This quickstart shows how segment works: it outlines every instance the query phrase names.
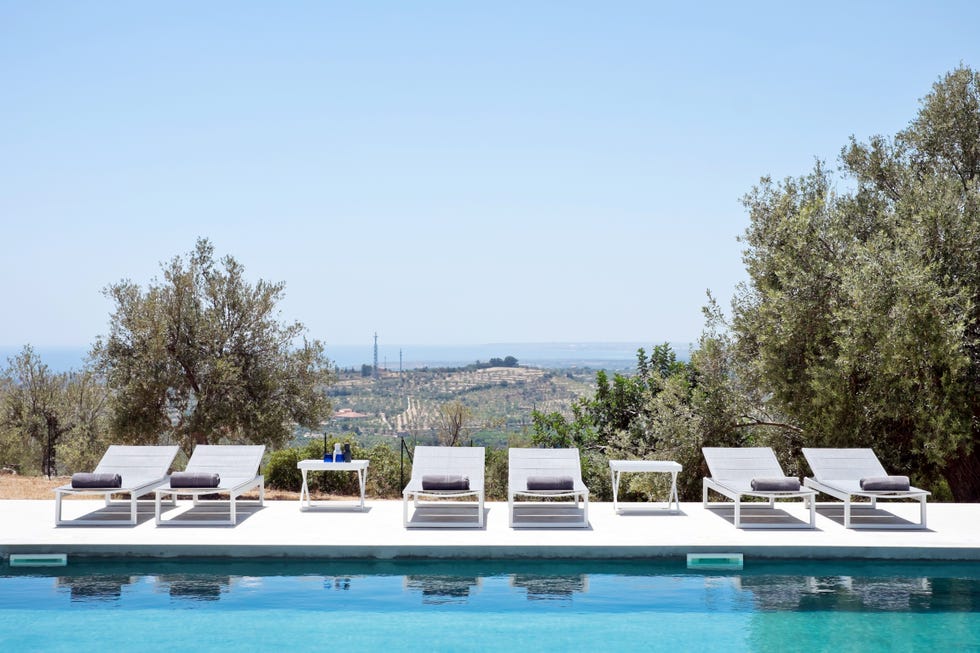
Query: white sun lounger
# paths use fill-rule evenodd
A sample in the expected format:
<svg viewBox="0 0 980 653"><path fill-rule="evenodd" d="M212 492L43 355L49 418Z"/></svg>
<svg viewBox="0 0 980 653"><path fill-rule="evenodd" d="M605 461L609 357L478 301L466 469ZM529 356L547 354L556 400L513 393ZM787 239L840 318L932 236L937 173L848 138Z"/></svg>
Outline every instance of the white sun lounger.
<svg viewBox="0 0 980 653"><path fill-rule="evenodd" d="M579 450L575 448L554 449L538 448L509 448L508 496L509 524L511 528L525 527L540 528L550 527L565 528L572 527L589 528L588 509L589 491L582 480ZM567 509L567 504L551 502L523 502L515 504L515 499L518 495L541 499L568 497L574 499L577 511L580 499L583 503L582 519L571 521L556 519L556 514ZM572 490L528 490L528 479L533 477L572 477ZM532 507L541 521L525 520L515 521L515 508L523 512Z"/></svg>
<svg viewBox="0 0 980 653"><path fill-rule="evenodd" d="M194 450L184 471L203 474L216 473L220 475L219 487L186 488L184 487L174 488L168 483L155 489L155 507L156 525L235 525L237 521L236 503L240 495L255 488L259 489L258 505L264 506L264 477L257 474L265 449L264 445L197 445ZM230 499L229 504L229 520L207 520L189 519L185 520L163 519L161 511L161 498L169 494L174 500L179 496L192 496L194 506L201 505L200 495L228 494Z"/></svg>
<svg viewBox="0 0 980 653"><path fill-rule="evenodd" d="M405 528L422 527L463 528L467 527L480 528L484 527L485 473L485 447L416 446L413 454L412 475L403 492L403 523ZM436 490L423 488L424 476L460 476L468 478L469 489ZM449 502L425 501L420 499L460 498L469 496L476 498L476 503L455 501ZM421 519L417 521L409 521L409 498ZM417 511L421 508L433 508L432 513L437 513L434 518ZM476 508L475 520L469 521L469 514L472 507Z"/></svg>
<svg viewBox="0 0 980 653"><path fill-rule="evenodd" d="M138 512L137 499L166 482L167 473L178 451L178 446L134 446L110 445L93 473L102 474L119 474L123 480L120 488L73 488L70 484L55 488L56 497L55 516L56 525L136 525ZM112 494L129 494L130 518L125 521L117 519L82 519L66 520L62 519L62 501L65 495L103 495L107 506L111 505Z"/></svg>
<svg viewBox="0 0 980 653"><path fill-rule="evenodd" d="M926 502L930 492L912 486L908 490L870 491L861 488L861 479L888 476L872 448L803 448L802 452L814 474L813 478L804 479L805 485L844 502L844 528L885 529L926 529ZM920 502L920 523L852 523L851 519L854 496L870 499L870 508L875 509L879 499L897 500L914 499Z"/></svg>
<svg viewBox="0 0 980 653"><path fill-rule="evenodd" d="M768 522L762 523L743 523L741 519L742 497L755 497L767 499L770 507L774 507L776 499L803 499L805 506L809 508L809 523L806 528L815 529L815 490L801 488L795 491L760 491L752 489L752 479L786 478L772 449L768 447L749 447L735 448L703 447L702 451L708 466L711 476L703 479L703 506L708 507L708 490L712 490L734 501L734 526L741 529L762 528L766 529L801 528L797 523Z"/></svg>

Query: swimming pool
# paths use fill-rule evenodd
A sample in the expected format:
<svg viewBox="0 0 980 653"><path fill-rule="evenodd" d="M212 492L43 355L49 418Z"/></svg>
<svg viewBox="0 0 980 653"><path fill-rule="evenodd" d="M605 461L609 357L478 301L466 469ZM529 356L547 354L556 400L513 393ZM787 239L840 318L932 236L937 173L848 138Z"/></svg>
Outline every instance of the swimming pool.
<svg viewBox="0 0 980 653"><path fill-rule="evenodd" d="M783 651L794 650L980 650L980 569L965 563L746 562L746 569L736 572L690 572L682 562L508 561L435 561L373 562L239 560L185 560L71 561L67 567L41 570L0 567L0 640L4 651L223 651L337 649L410 651L667 650Z"/></svg>

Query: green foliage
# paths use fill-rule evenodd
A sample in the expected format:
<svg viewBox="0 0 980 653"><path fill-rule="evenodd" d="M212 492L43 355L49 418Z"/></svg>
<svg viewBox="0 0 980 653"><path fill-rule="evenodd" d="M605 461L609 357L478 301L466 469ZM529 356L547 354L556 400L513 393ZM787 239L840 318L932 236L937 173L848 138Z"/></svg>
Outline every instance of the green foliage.
<svg viewBox="0 0 980 653"><path fill-rule="evenodd" d="M367 490L374 496L385 498L400 497L402 489L400 477L400 459L398 449L387 443L382 442L376 444L367 451L366 457L370 462L367 479ZM406 474L411 467L407 465Z"/></svg>
<svg viewBox="0 0 980 653"><path fill-rule="evenodd" d="M976 446L980 423L980 248L980 74L961 66L936 83L909 127L891 139L878 136L865 143L851 142L841 155L848 191L839 191L819 162L809 175L776 183L766 178L743 199L752 221L743 238L749 281L733 301L733 361L760 406L799 428L785 430L775 440L784 459L791 459L798 446L873 446L886 467L927 487L947 484L957 501L980 501L980 457Z"/></svg>
<svg viewBox="0 0 980 653"><path fill-rule="evenodd" d="M507 500L508 470L508 450L506 446L502 448L487 448L485 463L485 493L488 500Z"/></svg>
<svg viewBox="0 0 980 653"><path fill-rule="evenodd" d="M516 367L518 364L518 359L509 355L502 359L494 357L490 358L487 367Z"/></svg>
<svg viewBox="0 0 980 653"><path fill-rule="evenodd" d="M302 484L302 475L297 466L298 461L313 457L306 455L305 448L285 448L270 453L263 472L266 487L289 491L299 491Z"/></svg>
<svg viewBox="0 0 980 653"><path fill-rule="evenodd" d="M12 467L24 473L39 472L50 476L68 470L92 468L106 447L105 422L106 388L97 377L88 371L55 374L43 363L30 346L25 346L20 354L11 359L0 380L0 466Z"/></svg>
<svg viewBox="0 0 980 653"><path fill-rule="evenodd" d="M113 391L113 431L118 441L152 443L160 441L178 441L188 453L196 443L251 442L278 448L291 436L293 422L313 429L329 416L330 405L322 390L333 379L320 342L303 340L298 348L294 345L306 331L300 323L282 324L276 320L277 307L283 296L284 284L259 281L253 285L245 280L243 267L230 256L216 263L210 242L201 239L186 260L178 256L163 267L163 280L151 283L145 290L127 280L108 287L105 292L115 305L108 336L98 339L92 355Z"/></svg>
<svg viewBox="0 0 980 653"><path fill-rule="evenodd" d="M367 475L366 493L376 497L391 497L400 495L399 466L398 453L388 443L377 443L369 449L362 448L354 439L353 434L344 437L327 439L327 451L332 452L335 443L350 444L353 458L370 460ZM322 459L324 448L322 440L315 439L302 446L281 449L270 453L264 471L267 487L298 492L302 484L302 474L297 468L298 461L309 459ZM308 484L311 492L347 496L359 495L359 489L356 474L316 472L308 472Z"/></svg>
<svg viewBox="0 0 980 653"><path fill-rule="evenodd" d="M590 500L599 501L612 501L611 474L609 466L609 456L597 450L580 451L583 482L589 490Z"/></svg>
<svg viewBox="0 0 980 653"><path fill-rule="evenodd" d="M600 370L596 375L596 391L593 397L583 397L572 403L572 420L557 412L545 414L536 411L532 417L532 441L536 446L594 448L606 448L612 439L625 433L631 436L642 426L650 400L660 393L665 379L674 376L686 377L688 370L685 364L676 360L676 356L667 343L655 347L649 359L644 349L638 349L636 373L630 376L616 373L610 383L606 371Z"/></svg>
<svg viewBox="0 0 980 653"><path fill-rule="evenodd" d="M668 344L655 346L649 357L643 349L638 350L636 372L632 375L615 374L611 381L603 370L596 373L596 394L572 402L570 419L558 412L534 413L531 434L534 446L579 448L582 456L583 480L596 500L611 500L611 478L608 465L610 459L675 459L692 472L679 480L679 492L687 500L696 498L700 491L701 445L730 437L735 423L731 416L729 406L715 407L716 391L728 383L727 371L717 362L724 345L716 338L705 338L702 343L704 354L694 359L707 365L703 373L696 365L680 362ZM630 476L622 491L625 500L648 498L655 495L662 499L665 494L658 481L651 481L650 475ZM723 412L715 420L705 420L701 414L703 409ZM705 439L705 424L714 426L709 439Z"/></svg>
<svg viewBox="0 0 980 653"><path fill-rule="evenodd" d="M596 442L596 435L589 415L586 413L583 400L576 400L571 407L573 414L571 421L560 412L554 411L546 414L535 410L532 414L532 445L553 448L581 447Z"/></svg>

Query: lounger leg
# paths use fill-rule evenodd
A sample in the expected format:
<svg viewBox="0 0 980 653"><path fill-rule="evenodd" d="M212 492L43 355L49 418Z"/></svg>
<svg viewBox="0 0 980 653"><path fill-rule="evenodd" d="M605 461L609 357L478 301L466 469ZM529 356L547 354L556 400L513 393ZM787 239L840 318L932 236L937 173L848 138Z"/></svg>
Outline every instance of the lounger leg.
<svg viewBox="0 0 980 653"><path fill-rule="evenodd" d="M259 487L259 506L264 507L265 494L264 483L264 478L262 478Z"/></svg>
<svg viewBox="0 0 980 653"><path fill-rule="evenodd" d="M816 507L815 500L812 501L813 497L805 497L804 501L808 504L810 511L810 527L811 529L815 528L815 517L816 513L815 509Z"/></svg>
<svg viewBox="0 0 980 653"><path fill-rule="evenodd" d="M589 503L588 494L583 495L584 525L587 528L589 523L588 512Z"/></svg>
<svg viewBox="0 0 980 653"><path fill-rule="evenodd" d="M56 526L62 524L62 503L63 493L59 492L56 492Z"/></svg>
<svg viewBox="0 0 980 653"><path fill-rule="evenodd" d="M237 520L236 507L236 501L237 495L231 493L230 502L230 524L235 525Z"/></svg>
<svg viewBox="0 0 980 653"><path fill-rule="evenodd" d="M844 524L845 528L850 528L851 516L851 502L849 497L844 503Z"/></svg>
<svg viewBox="0 0 980 653"><path fill-rule="evenodd" d="M106 505L107 507L111 505L111 494L107 492L104 496L105 507Z"/></svg>
<svg viewBox="0 0 980 653"><path fill-rule="evenodd" d="M611 472L612 476L612 481L613 503L614 512L618 512L618 484L619 480L617 472L614 470Z"/></svg>
<svg viewBox="0 0 980 653"><path fill-rule="evenodd" d="M676 482L677 472L672 472L672 478L671 491L669 497L668 506L669 510L672 502L673 504L673 511L679 512L679 500Z"/></svg>
<svg viewBox="0 0 980 653"><path fill-rule="evenodd" d="M871 497L871 508L876 510L877 506L877 497Z"/></svg>
<svg viewBox="0 0 980 653"><path fill-rule="evenodd" d="M130 519L130 524L136 525L138 520L138 507L137 502L138 498L135 493L130 493L131 514Z"/></svg>
<svg viewBox="0 0 980 653"><path fill-rule="evenodd" d="M161 493L156 491L155 496L155 523L157 526L161 525L162 520L161 517ZM176 502L175 495L171 495L172 499Z"/></svg>
<svg viewBox="0 0 980 653"><path fill-rule="evenodd" d="M741 528L740 519L740 497L735 497L734 520L734 526L737 528Z"/></svg>
<svg viewBox="0 0 980 653"><path fill-rule="evenodd" d="M366 478L367 468L358 470L360 497L360 506L361 510L364 510L365 504L365 494Z"/></svg>
<svg viewBox="0 0 980 653"><path fill-rule="evenodd" d="M706 508L708 507L708 489L707 484L703 479L703 507Z"/></svg>
<svg viewBox="0 0 980 653"><path fill-rule="evenodd" d="M481 529L484 525L484 493L482 490L479 494L478 511L478 525Z"/></svg>
<svg viewBox="0 0 980 653"><path fill-rule="evenodd" d="M509 527L513 528L515 524L514 519L514 497L512 493L508 493L508 507L509 523Z"/></svg>
<svg viewBox="0 0 980 653"><path fill-rule="evenodd" d="M927 528L926 527L926 497L922 496L920 499L920 522L923 529Z"/></svg>
<svg viewBox="0 0 980 653"><path fill-rule="evenodd" d="M403 492L403 524L406 529L408 526L408 494Z"/></svg>

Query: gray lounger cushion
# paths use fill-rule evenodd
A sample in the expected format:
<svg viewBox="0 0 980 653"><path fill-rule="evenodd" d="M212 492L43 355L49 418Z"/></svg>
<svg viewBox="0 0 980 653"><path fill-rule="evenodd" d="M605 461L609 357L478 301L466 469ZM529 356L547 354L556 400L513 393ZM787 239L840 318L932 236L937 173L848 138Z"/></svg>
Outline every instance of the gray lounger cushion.
<svg viewBox="0 0 980 653"><path fill-rule="evenodd" d="M71 487L77 489L121 488L122 484L122 479L119 474L111 473L74 473L71 479Z"/></svg>
<svg viewBox="0 0 980 653"><path fill-rule="evenodd" d="M754 478L751 482L751 486L754 491L799 491L801 486L798 478L790 477L776 477L774 478Z"/></svg>
<svg viewBox="0 0 980 653"><path fill-rule="evenodd" d="M428 490L435 491L439 490L443 491L464 490L470 490L469 478L465 476L455 475L424 475L422 478L422 487L423 491Z"/></svg>
<svg viewBox="0 0 980 653"><path fill-rule="evenodd" d="M908 476L888 476L884 477L877 477L861 478L860 485L863 490L872 491L908 491L910 488L910 482Z"/></svg>
<svg viewBox="0 0 980 653"><path fill-rule="evenodd" d="M192 472L174 472L170 478L170 486L173 488L217 488L220 484L220 475L216 473Z"/></svg>
<svg viewBox="0 0 980 653"><path fill-rule="evenodd" d="M527 490L534 491L570 491L574 489L574 482L571 476L531 476L527 478Z"/></svg>

